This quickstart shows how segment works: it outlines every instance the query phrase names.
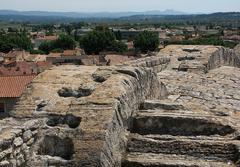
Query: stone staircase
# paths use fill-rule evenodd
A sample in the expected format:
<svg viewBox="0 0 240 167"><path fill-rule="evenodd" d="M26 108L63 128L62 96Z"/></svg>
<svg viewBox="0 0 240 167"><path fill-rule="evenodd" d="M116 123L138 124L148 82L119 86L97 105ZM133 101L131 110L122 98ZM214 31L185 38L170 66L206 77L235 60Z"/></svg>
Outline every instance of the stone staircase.
<svg viewBox="0 0 240 167"><path fill-rule="evenodd" d="M147 101L142 104L138 113L133 119L128 139L127 150L122 162L122 167L240 167L239 158L240 154L239 153L240 143L236 136L238 133L234 124L230 122L223 117L219 117L212 115L205 115L188 111L183 105L166 101Z"/></svg>

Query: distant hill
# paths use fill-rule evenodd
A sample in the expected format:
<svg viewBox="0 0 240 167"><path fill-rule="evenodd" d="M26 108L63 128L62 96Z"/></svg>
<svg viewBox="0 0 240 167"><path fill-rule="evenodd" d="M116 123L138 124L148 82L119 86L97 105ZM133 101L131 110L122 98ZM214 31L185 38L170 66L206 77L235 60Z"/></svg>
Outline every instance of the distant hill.
<svg viewBox="0 0 240 167"><path fill-rule="evenodd" d="M35 24L42 23L60 23L77 22L82 21L92 23L109 23L113 24L118 23L127 23L125 24L134 23L145 23L149 24L168 23L173 23L174 25L179 24L191 24L200 25L204 24L221 25L229 27L240 28L240 12L215 13L209 14L192 14L171 10L161 11L133 12L124 12L112 13L108 12L90 13L61 12L52 12L30 11L25 12L6 10L0 10L0 21L7 22L22 22L37 23Z"/></svg>
<svg viewBox="0 0 240 167"><path fill-rule="evenodd" d="M156 15L158 14L152 15L135 15L123 17L122 17L118 19L124 20L124 19L128 20L129 19L134 20L147 19L151 20L156 19L165 20L165 21L169 20L171 23L172 19L177 20L191 19L194 20L194 19L201 20L210 20L214 21L216 19L220 19L218 20L225 19L229 20L236 19L236 21L240 19L240 12L228 12L224 13L218 12L220 13L204 14L200 14L176 15Z"/></svg>
<svg viewBox="0 0 240 167"><path fill-rule="evenodd" d="M135 15L186 15L187 13L179 11L171 10L159 11L155 11L137 12L97 12L93 13L75 12L54 12L36 11L23 11L5 10L0 10L0 15L10 15L17 16L15 15L28 16L39 16L46 17L44 16L53 17L60 17L79 18L114 18L125 17Z"/></svg>
<svg viewBox="0 0 240 167"><path fill-rule="evenodd" d="M240 12L228 12L226 13L222 13L202 14L182 15L137 15L119 18L118 21L124 22L139 23L167 23L182 24L182 23L199 25L203 24L222 25L236 28L240 28Z"/></svg>

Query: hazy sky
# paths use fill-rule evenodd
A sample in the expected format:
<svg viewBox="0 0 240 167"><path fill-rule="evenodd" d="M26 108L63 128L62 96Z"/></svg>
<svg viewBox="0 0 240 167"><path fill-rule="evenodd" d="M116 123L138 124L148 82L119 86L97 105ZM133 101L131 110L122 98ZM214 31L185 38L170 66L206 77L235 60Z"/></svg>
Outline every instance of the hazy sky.
<svg viewBox="0 0 240 167"><path fill-rule="evenodd" d="M85 12L108 11L139 11L158 10L162 10L171 9L188 12L215 12L219 11L223 12L230 11L240 11L240 0L0 0L0 9L24 10L25 11L33 10L50 11L66 11Z"/></svg>

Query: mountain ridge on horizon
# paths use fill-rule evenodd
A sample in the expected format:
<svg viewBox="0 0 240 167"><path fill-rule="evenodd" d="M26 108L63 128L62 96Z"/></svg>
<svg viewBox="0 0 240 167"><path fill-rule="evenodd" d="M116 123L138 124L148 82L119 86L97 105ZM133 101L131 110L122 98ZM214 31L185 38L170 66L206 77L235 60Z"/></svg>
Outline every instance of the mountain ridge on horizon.
<svg viewBox="0 0 240 167"><path fill-rule="evenodd" d="M198 25L200 22L217 23L221 22L221 24L226 24L226 21L229 22L229 26L233 25L236 27L240 27L240 12L219 12L207 14L207 13L192 14L190 13L174 13L170 10L165 11L165 14L159 13L159 11L137 12L115 13L115 14L110 12L90 13L61 12L52 12L30 11L24 12L8 10L0 10L0 22L27 22L36 24L41 23L62 23L77 22L84 21L82 22L103 23L119 23L117 22L126 23L144 23L142 22L163 23L177 22L179 23L192 22L196 21Z"/></svg>
<svg viewBox="0 0 240 167"><path fill-rule="evenodd" d="M200 14L204 14L202 13L188 13L180 11L169 9L163 11L157 10L152 10L141 12L132 11L124 12L109 12L105 11L101 12L63 12L39 11L28 11L8 10L0 10L0 15L13 15L32 16L54 16L61 17L80 18L90 18L94 17L103 18L109 17L107 18L115 18L126 17L136 15L185 15Z"/></svg>

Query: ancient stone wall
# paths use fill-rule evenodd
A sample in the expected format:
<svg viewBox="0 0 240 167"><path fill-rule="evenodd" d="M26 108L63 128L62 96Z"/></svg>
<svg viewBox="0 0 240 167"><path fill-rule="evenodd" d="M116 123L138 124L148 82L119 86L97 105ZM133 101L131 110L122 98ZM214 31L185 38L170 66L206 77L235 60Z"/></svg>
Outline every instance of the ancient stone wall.
<svg viewBox="0 0 240 167"><path fill-rule="evenodd" d="M240 56L238 56L234 50L225 48L223 47L218 47L218 50L213 53L210 57L208 61L207 68L209 70L222 66L227 66L238 67L239 69L240 65Z"/></svg>
<svg viewBox="0 0 240 167"><path fill-rule="evenodd" d="M152 68L154 72L158 73L159 72L160 72L166 68L167 68L168 65L170 61L170 58L168 57L163 58L156 56L151 56L153 57L148 57L140 59L139 59L125 63L124 65L140 67L143 67Z"/></svg>
<svg viewBox="0 0 240 167"><path fill-rule="evenodd" d="M239 43L236 47L235 45L234 51L239 55L240 55L240 45Z"/></svg>
<svg viewBox="0 0 240 167"><path fill-rule="evenodd" d="M12 118L8 118L1 122L0 146L1 147L0 158L1 161L0 164L1 167L18 166L25 166L27 165L27 161L30 157L30 151L31 147L35 142L37 138L38 131L39 125L40 125L38 120L24 121L25 120L19 121L13 120Z"/></svg>
<svg viewBox="0 0 240 167"><path fill-rule="evenodd" d="M210 70L217 68L221 66L227 66L240 67L240 56L236 54L234 50L226 48L219 46L214 46L194 45L170 45L165 48L159 52L158 57L168 57L171 59L171 63L169 64L167 68L179 71L185 71L196 73L206 73Z"/></svg>
<svg viewBox="0 0 240 167"><path fill-rule="evenodd" d="M165 84L169 94L167 98L162 100L148 100L143 103L133 120L132 126L128 138L128 143L125 155L122 162L122 167L143 166L147 167L158 166L190 166L201 167L205 166L218 167L240 167L239 155L240 149L239 133L240 91L239 93L240 74L239 61L238 57L231 50L213 46L190 46L179 45L175 46L167 46L158 56L167 55L172 59L167 69L158 73L159 80Z"/></svg>
<svg viewBox="0 0 240 167"><path fill-rule="evenodd" d="M0 124L2 128L0 132L0 137L2 145L0 156L2 166L37 166L41 167L54 166L63 166L76 167L80 166L89 167L107 167L120 166L122 155L126 148L128 129L141 103L148 99L160 99L165 97L168 93L165 86L156 74L168 67L175 70L187 69L206 72L208 70L224 65L235 66L239 67L239 58L230 50L221 47L199 46L189 50L189 46L179 47L166 48L166 53L162 52L159 56L145 58L129 62L125 64L116 66L104 67L72 66L58 66L46 71L38 76L28 88L20 99L15 107L10 113L12 118L0 120ZM27 139L23 136L32 136ZM34 128L30 126L34 124Z"/></svg>
<svg viewBox="0 0 240 167"><path fill-rule="evenodd" d="M121 155L125 150L127 129L129 125L130 120L135 113L142 102L147 99L159 99L166 96L167 92L165 87L162 83L158 81L157 75L154 71L160 71L166 67L169 61L168 58L153 57L155 58L146 58L123 65L108 67L63 66L55 67L39 75L27 89L14 108L10 113L12 118L1 120L0 124L6 126L0 131L2 147L1 152L1 166L83 166L87 167L102 166L107 167L120 166L121 159Z"/></svg>

